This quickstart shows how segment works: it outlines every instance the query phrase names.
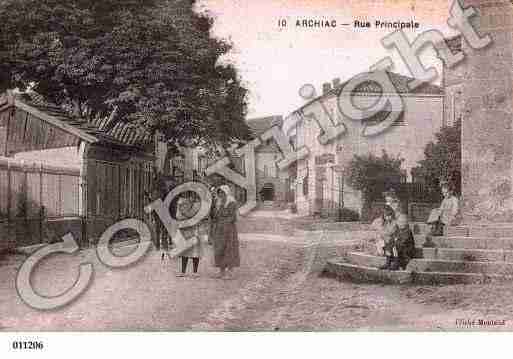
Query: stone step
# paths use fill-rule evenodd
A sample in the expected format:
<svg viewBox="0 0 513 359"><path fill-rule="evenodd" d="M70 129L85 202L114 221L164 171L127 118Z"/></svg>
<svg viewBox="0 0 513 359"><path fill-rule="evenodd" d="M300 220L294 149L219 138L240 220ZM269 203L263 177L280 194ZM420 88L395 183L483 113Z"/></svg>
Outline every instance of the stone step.
<svg viewBox="0 0 513 359"><path fill-rule="evenodd" d="M341 258L337 258L328 260L324 271L341 279L359 282L367 282L391 284L405 284L411 282L411 273L407 271L394 271L380 270L374 267L370 267L349 263Z"/></svg>
<svg viewBox="0 0 513 359"><path fill-rule="evenodd" d="M449 272L472 273L480 273L506 275L513 275L513 263L510 263L502 261L490 261L486 262L468 261L440 260L426 259L413 259L408 263L407 270L418 272Z"/></svg>
<svg viewBox="0 0 513 359"><path fill-rule="evenodd" d="M427 224L418 222L416 223L410 223L410 228L414 234L425 234L429 233L431 226Z"/></svg>
<svg viewBox="0 0 513 359"><path fill-rule="evenodd" d="M513 275L513 262L497 261L476 261L448 260L424 258L420 259L412 259L408 265L407 270L418 272L447 272L470 273L475 273L479 274L484 273L506 275ZM371 255L361 252L349 252L344 259L350 264L365 267L378 268L386 263L385 257Z"/></svg>
<svg viewBox="0 0 513 359"><path fill-rule="evenodd" d="M481 249L447 248L417 248L417 251L420 252L422 258L434 260L445 260L468 261L477 261L481 262L494 261L498 261L513 262L513 250L501 250L503 249L495 250Z"/></svg>
<svg viewBox="0 0 513 359"><path fill-rule="evenodd" d="M488 275L476 273L446 272L413 272L408 270L404 271L396 271L380 270L374 267L363 266L350 263L343 258L335 258L328 261L325 270L328 274L333 275L341 279L359 282L367 282L391 284L406 284L408 283L422 285L460 284L487 283L493 281L498 281L511 280L511 277L493 274Z"/></svg>
<svg viewBox="0 0 513 359"><path fill-rule="evenodd" d="M449 227L447 235L449 236L453 236L490 237L494 238L499 237L513 237L513 225L510 223L499 223L495 224L488 224L478 225L476 224L468 226L461 226Z"/></svg>
<svg viewBox="0 0 513 359"><path fill-rule="evenodd" d="M447 236L469 236L469 231L468 227L458 226L454 226L456 227L448 227L447 230Z"/></svg>
<svg viewBox="0 0 513 359"><path fill-rule="evenodd" d="M431 237L431 240L434 246L440 248L449 248L470 249L509 250L513 250L513 238L503 238L481 237L444 237ZM417 235L415 238L415 243L416 247L422 247L425 242L425 236Z"/></svg>
<svg viewBox="0 0 513 359"><path fill-rule="evenodd" d="M346 257L346 261L352 264L360 266L378 268L386 263L386 258L384 257L372 255L361 252L349 252Z"/></svg>

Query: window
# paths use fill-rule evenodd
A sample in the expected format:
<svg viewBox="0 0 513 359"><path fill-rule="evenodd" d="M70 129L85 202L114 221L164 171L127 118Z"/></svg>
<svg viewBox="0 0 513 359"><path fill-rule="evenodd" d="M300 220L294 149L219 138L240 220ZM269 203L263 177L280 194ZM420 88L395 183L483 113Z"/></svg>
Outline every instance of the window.
<svg viewBox="0 0 513 359"><path fill-rule="evenodd" d="M308 184L308 176L306 176L303 180L303 196L308 196L308 189L309 191Z"/></svg>

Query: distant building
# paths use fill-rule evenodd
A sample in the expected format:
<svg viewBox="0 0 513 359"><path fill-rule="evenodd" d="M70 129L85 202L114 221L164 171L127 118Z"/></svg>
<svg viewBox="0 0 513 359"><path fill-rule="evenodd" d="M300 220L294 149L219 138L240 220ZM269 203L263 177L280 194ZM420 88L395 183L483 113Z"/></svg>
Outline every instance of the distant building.
<svg viewBox="0 0 513 359"><path fill-rule="evenodd" d="M290 174L288 169L280 170L276 163L282 158L280 150L272 138L263 143L256 149L255 154L257 203L270 201L275 202L275 205L280 205L292 200ZM267 130L274 126L278 126L280 130L283 123L283 116L270 116L266 117L248 119L247 123L255 137L262 135Z"/></svg>
<svg viewBox="0 0 513 359"><path fill-rule="evenodd" d="M399 155L405 159L403 168L409 173L424 156L423 152L426 144L434 139L434 134L444 125L444 91L438 86L428 84L411 91L407 84L414 79L388 71L387 74L404 101L404 111L395 123L386 131L373 137L362 137L362 131L365 125L361 122L343 118L338 109L337 94L345 84L340 84L338 80L334 80L334 89L329 82L323 86L323 94L300 108L291 115L303 118L294 129L292 135L297 149L305 145L310 152L308 157L297 162L295 188L295 200L299 213L306 215L318 214L328 216L336 216L341 206L355 210L361 213L363 202L361 193L351 188L347 183L343 170L355 155L375 154L379 156L384 149L390 155ZM333 141L325 145L319 143L320 128L316 121L305 120L303 115L314 111L316 117L327 116L324 110L320 110L312 104L320 100L337 123L345 123L348 131ZM382 95L380 86L371 82L359 87L353 94L353 101L358 104L377 101ZM379 122L387 113L379 113L371 120Z"/></svg>
<svg viewBox="0 0 513 359"><path fill-rule="evenodd" d="M202 181L210 185L219 185L227 180L215 175L207 176L205 172L208 166L219 160L225 153L229 156L234 170L243 174L245 166L244 158L236 156L233 150L244 143L236 143L224 153L222 149L209 149L201 146L179 147L178 154L171 155L166 144L162 141L157 144L157 166L168 179L168 183L177 184L192 180ZM255 152L257 206L261 207L264 202L273 207L281 207L287 202L293 201L293 197L290 177L295 175L295 169L292 173L290 169L280 170L276 163L281 157L281 153L273 140L268 140L257 148ZM254 137L258 137L273 126L281 127L283 122L283 116L270 116L266 117L248 119L247 123ZM245 201L245 191L236 186L232 186L238 200Z"/></svg>

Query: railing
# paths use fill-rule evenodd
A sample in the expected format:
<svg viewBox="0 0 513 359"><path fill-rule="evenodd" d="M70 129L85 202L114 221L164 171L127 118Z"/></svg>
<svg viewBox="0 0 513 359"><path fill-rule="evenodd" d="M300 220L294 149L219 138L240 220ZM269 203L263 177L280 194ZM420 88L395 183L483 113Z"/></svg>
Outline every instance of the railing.
<svg viewBox="0 0 513 359"><path fill-rule="evenodd" d="M409 202L406 207L408 216L410 222L426 222L432 209L439 207L439 203L415 202ZM367 213L366 212L365 218L367 221L371 221L379 216L381 216L383 211L383 207L385 206L385 202L373 202L370 206Z"/></svg>

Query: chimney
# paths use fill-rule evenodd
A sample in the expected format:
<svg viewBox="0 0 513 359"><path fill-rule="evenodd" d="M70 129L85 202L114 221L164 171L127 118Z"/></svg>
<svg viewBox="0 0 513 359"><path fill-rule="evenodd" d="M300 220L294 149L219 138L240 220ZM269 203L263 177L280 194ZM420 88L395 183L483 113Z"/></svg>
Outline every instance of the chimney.
<svg viewBox="0 0 513 359"><path fill-rule="evenodd" d="M341 82L340 78L335 78L332 80L332 84L334 89L340 86Z"/></svg>
<svg viewBox="0 0 513 359"><path fill-rule="evenodd" d="M323 95L327 93L331 90L331 85L328 81L327 83L323 83L322 90L323 88Z"/></svg>

